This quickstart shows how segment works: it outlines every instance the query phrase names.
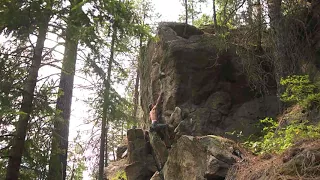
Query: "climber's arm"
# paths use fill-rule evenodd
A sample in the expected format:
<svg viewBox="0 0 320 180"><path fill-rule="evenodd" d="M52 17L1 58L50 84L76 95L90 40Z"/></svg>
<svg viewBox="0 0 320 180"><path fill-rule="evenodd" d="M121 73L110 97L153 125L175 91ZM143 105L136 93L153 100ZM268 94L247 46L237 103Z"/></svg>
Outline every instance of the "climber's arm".
<svg viewBox="0 0 320 180"><path fill-rule="evenodd" d="M163 95L163 92L161 92L159 96L155 105L154 106L155 109L158 105L159 104L160 104L161 99Z"/></svg>
<svg viewBox="0 0 320 180"><path fill-rule="evenodd" d="M150 105L149 106L150 111L149 116L150 114L150 120L152 121L156 121L157 119L157 109L158 103L159 105L163 94L163 92L161 92L157 100L155 105L154 106Z"/></svg>

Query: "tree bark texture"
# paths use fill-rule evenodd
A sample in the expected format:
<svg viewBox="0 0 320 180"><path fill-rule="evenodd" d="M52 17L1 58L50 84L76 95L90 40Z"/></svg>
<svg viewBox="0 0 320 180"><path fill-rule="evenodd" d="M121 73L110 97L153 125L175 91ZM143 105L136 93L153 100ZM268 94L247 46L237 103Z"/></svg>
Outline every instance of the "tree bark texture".
<svg viewBox="0 0 320 180"><path fill-rule="evenodd" d="M216 9L216 5L215 0L212 0L213 4L213 18L214 26L217 27L217 22Z"/></svg>
<svg viewBox="0 0 320 180"><path fill-rule="evenodd" d="M263 28L262 30L263 22L263 14L262 10L263 8L261 2L261 0L257 0L257 11L258 27L258 47L259 51L262 51L262 34Z"/></svg>
<svg viewBox="0 0 320 180"><path fill-rule="evenodd" d="M62 180L66 179L67 156L68 148L69 127L70 119L73 90L74 79L76 62L78 45L78 33L81 26L80 19L76 16L82 11L80 6L73 10L73 8L77 6L80 0L71 1L71 8L68 21L66 33L66 38L64 56L62 64L62 68L59 86L59 91L57 100L56 107L57 114L54 119L54 127L52 136L52 143L49 166L49 180Z"/></svg>
<svg viewBox="0 0 320 180"><path fill-rule="evenodd" d="M101 137L100 147L99 168L99 180L103 180L104 171L104 167L107 166L108 161L108 157L107 144L108 143L107 138L108 129L107 112L109 108L109 100L111 77L112 66L114 59L114 55L115 43L117 35L117 30L115 26L113 26L113 32L112 36L110 52L110 56L108 65L108 69L107 76L104 82L105 87L104 92L103 112L102 116Z"/></svg>
<svg viewBox="0 0 320 180"><path fill-rule="evenodd" d="M285 77L287 73L285 72L290 68L287 68L288 64L287 63L285 46L284 37L283 38L285 32L283 32L281 20L282 20L281 4L281 0L269 0L267 1L268 5L268 12L270 19L270 25L272 29L273 34L274 48L274 55L273 59L274 69L275 78L277 83L277 94L279 98L281 94L282 94L284 90L282 86L280 85L280 81L281 77ZM283 108L283 104L279 100L279 112L281 112Z"/></svg>
<svg viewBox="0 0 320 180"><path fill-rule="evenodd" d="M34 51L31 65L28 71L28 76L24 86L23 95L20 111L21 112L16 129L16 133L14 139L12 148L10 154L6 175L6 180L17 180L19 176L19 171L21 163L22 155L24 150L25 140L25 136L26 138L28 124L30 120L30 116L33 110L33 106L34 92L38 76L38 71L39 71L42 59L42 55L44 47L44 43L46 39L47 29L48 31L48 25L50 18L51 14L48 12L44 14L42 19L39 23L39 31L36 44Z"/></svg>
<svg viewBox="0 0 320 180"><path fill-rule="evenodd" d="M138 60L138 64L137 66L135 82L134 97L133 101L134 103L134 107L133 114L134 122L136 125L138 121L137 118L137 111L139 104L139 100L138 102L139 96L139 85L140 81L139 70L139 62ZM142 42L143 42L142 37L141 35L140 40L139 46L140 50L140 53L139 58L144 58L144 53ZM142 60L141 62L143 62Z"/></svg>
<svg viewBox="0 0 320 180"><path fill-rule="evenodd" d="M252 25L253 23L253 5L252 0L247 0L247 4L248 6L247 10L248 14L248 21L249 25Z"/></svg>
<svg viewBox="0 0 320 180"><path fill-rule="evenodd" d="M184 1L185 9L185 22L184 35L186 35L186 33L188 22L188 0L186 0Z"/></svg>

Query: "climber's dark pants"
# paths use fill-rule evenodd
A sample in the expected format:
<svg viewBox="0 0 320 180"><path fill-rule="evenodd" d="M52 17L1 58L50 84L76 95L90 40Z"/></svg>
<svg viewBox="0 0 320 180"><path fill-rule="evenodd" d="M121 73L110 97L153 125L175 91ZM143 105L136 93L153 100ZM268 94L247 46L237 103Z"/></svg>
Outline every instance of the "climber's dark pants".
<svg viewBox="0 0 320 180"><path fill-rule="evenodd" d="M170 139L169 126L166 124L162 124L157 122L153 122L155 123L152 123L150 129L150 133L156 133L165 144L168 147L172 146L171 145Z"/></svg>
<svg viewBox="0 0 320 180"><path fill-rule="evenodd" d="M155 123L152 123L150 128L150 132L156 131L157 132L161 130L166 128L167 126L167 124L161 124L157 122L153 122Z"/></svg>

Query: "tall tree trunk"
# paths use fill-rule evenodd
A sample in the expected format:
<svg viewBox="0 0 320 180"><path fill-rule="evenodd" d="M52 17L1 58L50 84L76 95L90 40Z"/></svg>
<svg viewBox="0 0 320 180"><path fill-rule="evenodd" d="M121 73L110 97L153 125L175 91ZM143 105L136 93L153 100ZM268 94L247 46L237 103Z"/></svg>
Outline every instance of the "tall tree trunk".
<svg viewBox="0 0 320 180"><path fill-rule="evenodd" d="M124 121L122 121L121 126L121 141L123 141L124 133Z"/></svg>
<svg viewBox="0 0 320 180"><path fill-rule="evenodd" d="M275 71L274 69L275 74L275 78L277 83L277 94L279 98L283 91L283 89L280 84L280 79L286 75L285 71L286 71L285 67L286 59L284 44L283 39L281 34L283 34L281 27L281 20L282 16L281 11L281 0L269 0L267 1L268 5L268 8L270 20L270 25L272 29L273 33L274 47L274 65ZM283 104L279 100L279 111L281 112L283 108Z"/></svg>
<svg viewBox="0 0 320 180"><path fill-rule="evenodd" d="M138 63L136 73L135 83L134 96L134 101L133 99L134 105L133 116L135 124L137 124L137 111L139 103L139 85L140 81L139 74L139 60ZM143 62L141 58L143 58L144 54L143 49L142 45L143 47L143 38L141 34L140 39L139 47L140 51L139 58L140 58L140 62Z"/></svg>
<svg viewBox="0 0 320 180"><path fill-rule="evenodd" d="M139 73L139 67L137 67L136 74L135 83L134 98L134 105L133 116L135 124L137 123L137 111L139 103L138 104L139 100L138 102L139 96L139 82L140 84L139 80L140 82Z"/></svg>
<svg viewBox="0 0 320 180"><path fill-rule="evenodd" d="M49 180L66 179L67 155L68 147L69 125L71 110L71 106L72 100L74 79L78 45L78 33L81 26L80 21L78 14L82 12L81 7L76 7L82 0L77 0L75 1L71 1L71 4L69 18L67 26L65 48L61 74L59 86L59 94L57 99L56 108L57 114L54 119L54 127L52 135L52 143L49 166Z"/></svg>
<svg viewBox="0 0 320 180"><path fill-rule="evenodd" d="M248 6L247 10L248 14L248 24L251 25L253 24L253 7L252 0L247 0L247 4Z"/></svg>
<svg viewBox="0 0 320 180"><path fill-rule="evenodd" d="M270 20L270 23L271 27L275 29L276 30L278 28L281 17L281 0L268 0L268 8Z"/></svg>
<svg viewBox="0 0 320 180"><path fill-rule="evenodd" d="M24 150L25 140L28 125L33 108L34 92L38 76L38 72L41 64L42 59L42 55L44 47L44 43L46 38L46 34L48 29L48 24L50 19L51 13L48 12L44 14L42 19L39 23L39 32L37 40L32 59L32 63L28 72L28 76L24 86L23 97L20 110L21 114L19 117L19 120L17 126L16 134L14 138L13 145L10 154L7 170L6 176L6 180L17 180L19 176L19 172L22 156Z"/></svg>
<svg viewBox="0 0 320 180"><path fill-rule="evenodd" d="M109 107L109 97L111 82L110 83L111 77L112 66L114 59L114 55L115 43L117 35L117 30L114 24L113 27L113 32L112 36L110 52L110 56L108 66L107 78L105 79L104 84L105 87L104 92L103 112L102 117L101 136L100 148L99 167L99 180L103 180L104 171L104 167L107 166L108 160L108 153L106 144L107 144L108 123L107 118L107 111Z"/></svg>
<svg viewBox="0 0 320 180"><path fill-rule="evenodd" d="M217 21L216 10L216 6L215 3L216 5L215 0L212 0L213 4L213 18L214 26L217 27Z"/></svg>
<svg viewBox="0 0 320 180"><path fill-rule="evenodd" d="M115 150L114 146L115 147L113 142L112 148L112 152L114 161L116 161ZM114 133L113 132L112 137L114 140L115 138Z"/></svg>
<svg viewBox="0 0 320 180"><path fill-rule="evenodd" d="M188 22L188 0L185 0L185 23L187 26Z"/></svg>
<svg viewBox="0 0 320 180"><path fill-rule="evenodd" d="M195 14L194 7L194 1L193 0L189 1L191 2L191 20L192 26L194 23L194 18Z"/></svg>
<svg viewBox="0 0 320 180"><path fill-rule="evenodd" d="M186 35L187 28L188 22L188 0L186 0L184 1L185 9L185 22L184 35Z"/></svg>
<svg viewBox="0 0 320 180"><path fill-rule="evenodd" d="M262 9L261 0L257 0L257 11L258 27L258 50L261 51L262 51L262 29L263 31L262 26L263 21L262 17L263 19L263 14Z"/></svg>

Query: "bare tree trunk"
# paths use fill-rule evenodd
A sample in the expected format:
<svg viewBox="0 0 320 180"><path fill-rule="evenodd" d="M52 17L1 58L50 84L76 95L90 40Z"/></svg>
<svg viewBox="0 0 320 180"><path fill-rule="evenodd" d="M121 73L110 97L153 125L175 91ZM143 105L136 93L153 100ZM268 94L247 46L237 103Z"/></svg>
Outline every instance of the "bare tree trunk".
<svg viewBox="0 0 320 180"><path fill-rule="evenodd" d="M262 28L263 18L262 20L263 16L262 9L261 1L259 0L257 0L257 10L258 26L258 47L259 51L262 51Z"/></svg>
<svg viewBox="0 0 320 180"><path fill-rule="evenodd" d="M122 120L121 127L121 142L123 140L124 134L124 122Z"/></svg>
<svg viewBox="0 0 320 180"><path fill-rule="evenodd" d="M133 99L134 105L133 116L135 124L137 124L137 111L139 103L139 80L140 82L139 73L139 60L138 63L136 73L135 83L134 96L134 101ZM142 44L142 36L141 34L139 46L140 50L140 53L139 58L143 58L144 54Z"/></svg>
<svg viewBox="0 0 320 180"><path fill-rule="evenodd" d="M217 27L217 21L216 11L216 7L215 3L216 5L215 0L211 1L213 2L213 18L214 26Z"/></svg>
<svg viewBox="0 0 320 180"><path fill-rule="evenodd" d="M74 158L73 162L72 171L71 170L70 180L73 180L74 179L75 169L75 164L76 160Z"/></svg>
<svg viewBox="0 0 320 180"><path fill-rule="evenodd" d="M48 28L48 24L50 19L51 13L46 12L48 13L44 13L43 19L39 23L39 31L35 49L34 52L30 69L28 71L28 76L24 86L23 97L20 110L21 114L19 117L19 120L17 126L16 134L14 138L13 145L10 154L6 175L6 180L17 180L19 176L19 171L21 163L22 155L24 150L25 140L28 125L33 108L34 92L38 76L38 72L41 64L44 45Z"/></svg>
<svg viewBox="0 0 320 180"><path fill-rule="evenodd" d="M108 154L107 147L108 139L107 141L108 126L107 115L107 111L109 107L109 103L110 83L111 76L112 66L114 59L115 42L116 40L117 34L117 30L115 26L115 24L112 29L113 29L110 52L110 56L108 65L108 69L107 78L104 83L105 86L104 93L103 111L102 118L101 136L100 149L99 169L99 180L103 180L104 171L104 167L107 166L108 160Z"/></svg>
<svg viewBox="0 0 320 180"><path fill-rule="evenodd" d="M188 0L185 0L185 23L187 26L188 22Z"/></svg>
<svg viewBox="0 0 320 180"><path fill-rule="evenodd" d="M112 149L113 156L114 162L116 160L115 151L114 143L113 142ZM112 135L113 141L115 139L114 132Z"/></svg>
<svg viewBox="0 0 320 180"><path fill-rule="evenodd" d="M137 112L138 106L139 104L138 105L139 100L138 102L139 96L139 80L140 82L139 75L139 67L137 67L136 74L135 83L134 98L134 106L133 117L136 124L137 120Z"/></svg>
<svg viewBox="0 0 320 180"><path fill-rule="evenodd" d="M58 113L54 119L54 127L52 136L52 143L49 166L49 173L48 180L66 179L67 156L68 146L69 127L73 89L75 70L77 55L78 40L77 37L78 33L78 29L81 25L80 20L77 16L79 12L82 13L81 7L77 7L74 11L73 8L77 6L80 1L81 0L71 1L71 7L70 14L67 26L65 48L61 74L59 86L59 95L57 99L56 108Z"/></svg>
<svg viewBox="0 0 320 180"><path fill-rule="evenodd" d="M186 35L187 28L188 22L188 0L185 0L184 4L185 6L185 22L184 35Z"/></svg>
<svg viewBox="0 0 320 180"><path fill-rule="evenodd" d="M281 16L281 0L268 0L268 7L270 20L270 24L272 28L278 28Z"/></svg>
<svg viewBox="0 0 320 180"><path fill-rule="evenodd" d="M251 25L253 24L253 7L252 0L247 0L248 10L247 9L248 15L248 24Z"/></svg>
<svg viewBox="0 0 320 180"><path fill-rule="evenodd" d="M194 18L195 14L194 9L194 2L195 1L191 0L191 22L193 26L194 22Z"/></svg>
<svg viewBox="0 0 320 180"><path fill-rule="evenodd" d="M286 61L286 58L284 44L282 41L282 36L281 21L282 16L281 11L281 0L268 0L268 8L270 20L270 25L272 29L273 33L274 45L274 57L275 77L277 84L277 94L279 98L283 91L283 89L280 84L280 81L281 77L284 77L286 73L285 72L284 65ZM283 108L283 104L279 100L279 111L281 112Z"/></svg>

